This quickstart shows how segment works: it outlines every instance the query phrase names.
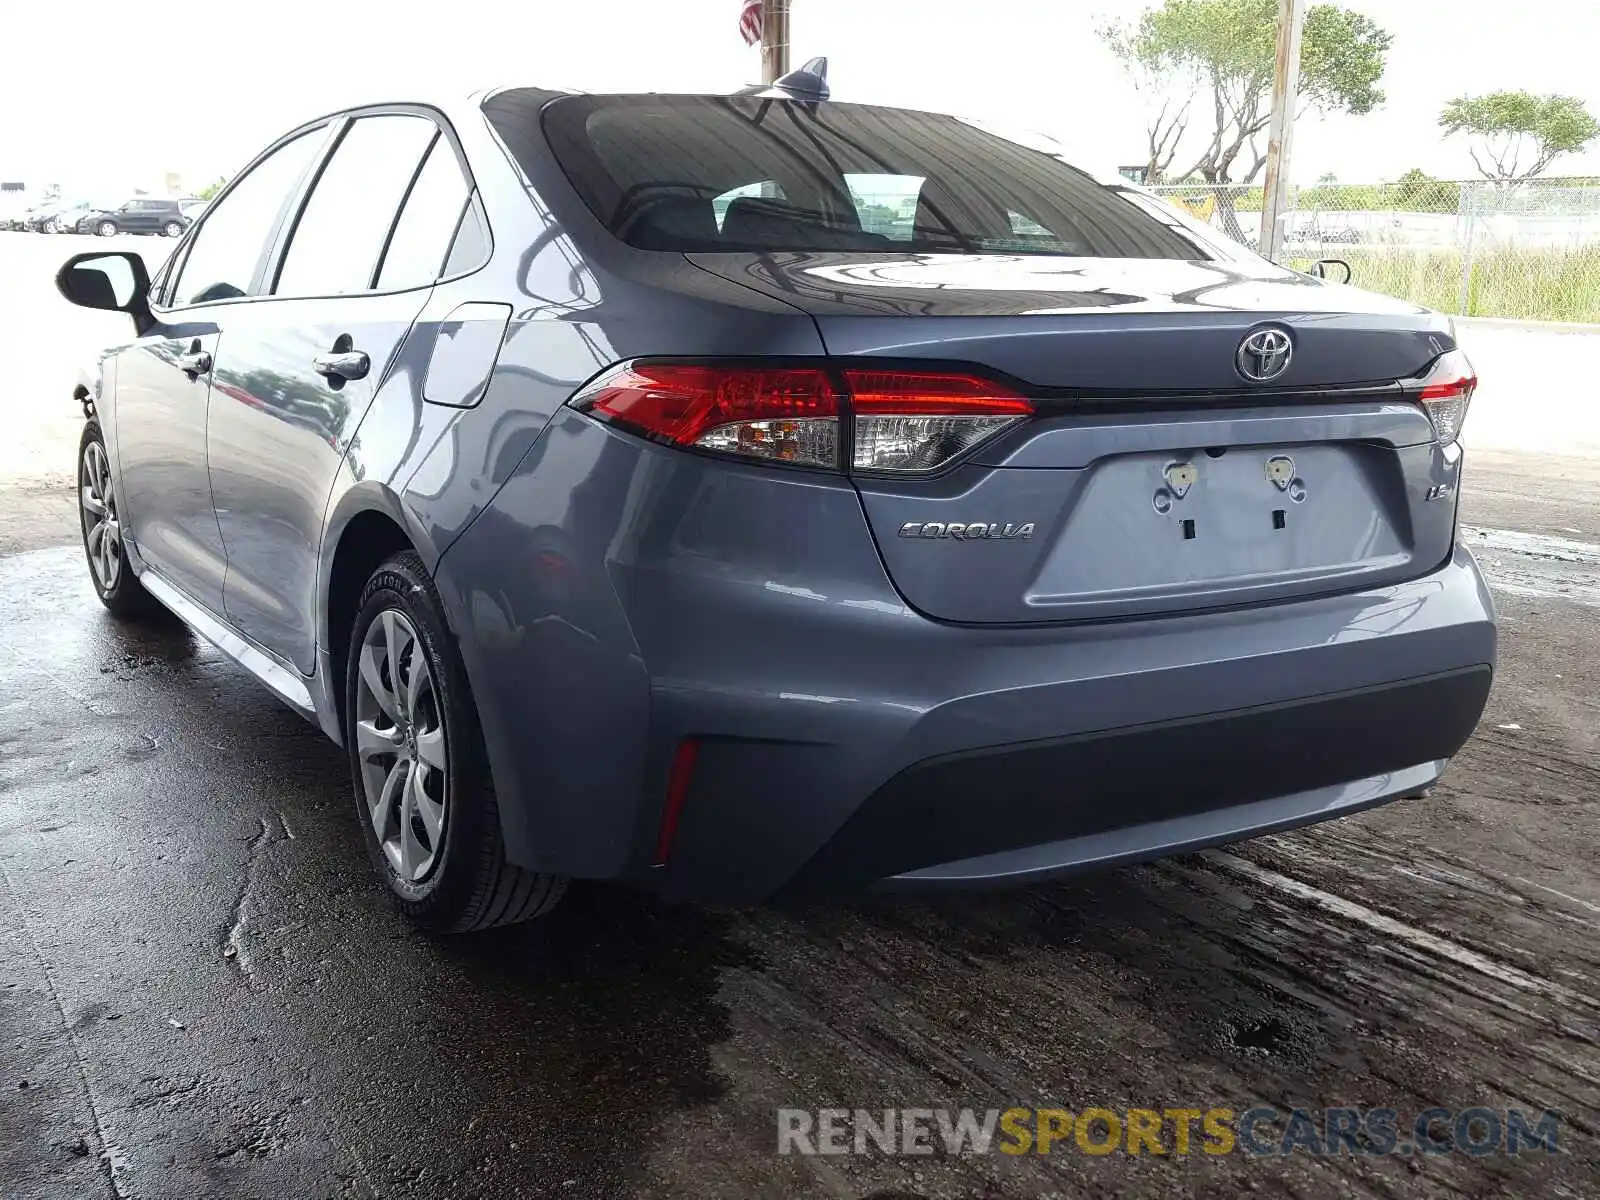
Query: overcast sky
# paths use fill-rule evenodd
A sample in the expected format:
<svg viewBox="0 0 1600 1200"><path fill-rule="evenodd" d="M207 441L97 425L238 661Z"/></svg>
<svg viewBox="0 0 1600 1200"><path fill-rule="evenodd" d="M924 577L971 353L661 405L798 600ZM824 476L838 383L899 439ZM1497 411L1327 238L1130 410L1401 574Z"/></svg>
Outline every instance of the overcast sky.
<svg viewBox="0 0 1600 1200"><path fill-rule="evenodd" d="M466 92L491 84L531 83L594 90L728 91L759 77L758 55L737 37L738 0L450 0L440 5L371 0L272 0L271 4L201 3L163 16L128 0L78 0L60 9L32 3L7 16L0 44L0 179L62 183L70 191L115 194L132 186L159 187L166 171L178 172L189 190L236 169L270 139L308 117L362 100L409 99L419 84ZM1104 16L1137 16L1145 0L793 0L794 62L826 53L836 98L942 110L1051 133L1094 168L1142 161L1144 138L1139 100L1092 31ZM1345 181L1393 178L1414 165L1442 177L1471 177L1465 143L1441 142L1434 122L1444 101L1465 91L1525 88L1578 95L1600 116L1600 0L1345 0L1395 35L1383 84L1389 102L1372 116L1304 119L1296 131L1293 178L1309 182L1330 171ZM1600 147L1561 163L1562 172L1600 174Z"/></svg>

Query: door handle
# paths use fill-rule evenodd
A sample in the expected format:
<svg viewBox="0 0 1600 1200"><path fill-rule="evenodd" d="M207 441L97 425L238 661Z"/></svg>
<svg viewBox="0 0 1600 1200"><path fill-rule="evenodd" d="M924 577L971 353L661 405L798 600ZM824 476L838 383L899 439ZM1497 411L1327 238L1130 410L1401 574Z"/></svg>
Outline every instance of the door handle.
<svg viewBox="0 0 1600 1200"><path fill-rule="evenodd" d="M177 364L191 379L195 379L199 376L208 373L212 370L213 360L209 352L197 350L189 353L178 355Z"/></svg>
<svg viewBox="0 0 1600 1200"><path fill-rule="evenodd" d="M331 380L358 380L363 378L369 373L370 361L366 353L357 350L317 355L313 360L313 365L316 372Z"/></svg>

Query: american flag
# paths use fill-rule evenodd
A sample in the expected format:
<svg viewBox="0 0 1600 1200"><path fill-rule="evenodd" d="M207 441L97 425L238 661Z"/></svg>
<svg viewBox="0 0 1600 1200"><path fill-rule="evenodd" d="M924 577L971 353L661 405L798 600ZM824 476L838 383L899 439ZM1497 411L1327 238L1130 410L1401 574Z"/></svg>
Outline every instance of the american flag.
<svg viewBox="0 0 1600 1200"><path fill-rule="evenodd" d="M739 25L740 33L747 45L754 45L760 41L762 36L762 16L763 0L743 0Z"/></svg>

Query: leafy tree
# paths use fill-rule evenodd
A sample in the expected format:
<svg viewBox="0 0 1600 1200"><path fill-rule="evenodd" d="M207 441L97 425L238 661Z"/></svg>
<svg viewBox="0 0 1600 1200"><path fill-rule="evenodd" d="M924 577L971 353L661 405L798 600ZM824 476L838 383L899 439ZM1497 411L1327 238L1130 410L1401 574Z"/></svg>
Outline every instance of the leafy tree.
<svg viewBox="0 0 1600 1200"><path fill-rule="evenodd" d="M859 205L859 218L862 228L867 231L881 233L892 229L898 216L896 209L882 204L868 203Z"/></svg>
<svg viewBox="0 0 1600 1200"><path fill-rule="evenodd" d="M1443 213L1456 212L1460 206L1461 192L1457 184L1436 179L1416 167L1402 174L1392 188L1397 193L1391 206L1410 211Z"/></svg>
<svg viewBox="0 0 1600 1200"><path fill-rule="evenodd" d="M1103 26L1099 36L1144 91L1161 91L1168 99L1147 126L1150 136L1150 165L1159 168L1159 177L1186 180L1197 175L1211 185L1254 181L1267 160L1264 138L1271 121L1270 97L1275 73L1278 0L1167 0L1158 8L1146 10L1134 26ZM1324 3L1308 9L1302 45L1299 97L1302 109L1367 114L1385 100L1379 85L1392 36L1362 14ZM1189 169L1173 173L1168 170L1187 126L1189 112L1197 97L1208 99L1210 135ZM1229 232L1242 239L1229 189L1217 197Z"/></svg>
<svg viewBox="0 0 1600 1200"><path fill-rule="evenodd" d="M1194 89L1210 91L1212 135L1193 166L1176 177L1199 175L1211 183L1252 180L1265 164L1265 148L1258 140L1271 123L1270 96L1276 66L1277 0L1166 0L1160 8L1147 10L1134 27L1102 27L1101 37L1139 83L1162 87L1173 99L1192 99ZM1303 40L1299 92L1303 107L1364 114L1381 104L1385 96L1378 86L1392 37L1363 15L1326 3L1308 10ZM1245 150L1250 151L1247 167L1238 161Z"/></svg>
<svg viewBox="0 0 1600 1200"><path fill-rule="evenodd" d="M1476 169L1487 179L1510 185L1538 176L1560 155L1579 151L1600 136L1600 125L1578 98L1554 94L1538 96L1526 91L1501 91L1478 97L1461 96L1448 102L1438 120L1447 137L1465 134L1476 141L1468 150Z"/></svg>
<svg viewBox="0 0 1600 1200"><path fill-rule="evenodd" d="M208 201L214 198L227 183L227 178L219 177L213 182L198 190L195 194L198 199Z"/></svg>

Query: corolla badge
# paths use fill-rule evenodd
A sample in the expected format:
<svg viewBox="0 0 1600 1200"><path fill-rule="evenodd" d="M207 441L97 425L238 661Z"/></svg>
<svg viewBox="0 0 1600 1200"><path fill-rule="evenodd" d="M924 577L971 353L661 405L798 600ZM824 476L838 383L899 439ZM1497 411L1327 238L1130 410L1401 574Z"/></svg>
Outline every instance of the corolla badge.
<svg viewBox="0 0 1600 1200"><path fill-rule="evenodd" d="M1003 539L1031 539L1034 535L1035 523L1028 522L1020 524L993 522L925 522L911 521L903 524L898 531L898 536L905 538L918 538L968 540Z"/></svg>
<svg viewBox="0 0 1600 1200"><path fill-rule="evenodd" d="M1252 382L1263 383L1271 381L1285 374L1293 355L1293 342L1285 330L1270 326L1250 332L1242 341L1236 353L1236 368L1242 377Z"/></svg>

